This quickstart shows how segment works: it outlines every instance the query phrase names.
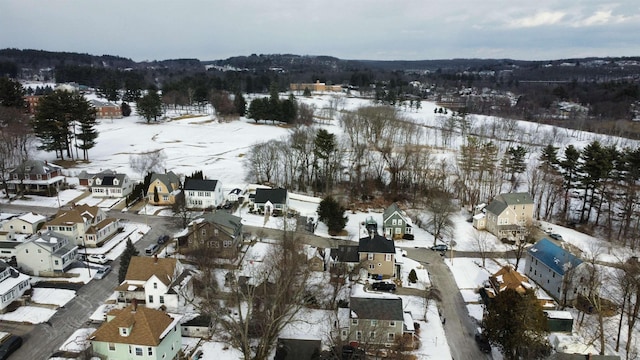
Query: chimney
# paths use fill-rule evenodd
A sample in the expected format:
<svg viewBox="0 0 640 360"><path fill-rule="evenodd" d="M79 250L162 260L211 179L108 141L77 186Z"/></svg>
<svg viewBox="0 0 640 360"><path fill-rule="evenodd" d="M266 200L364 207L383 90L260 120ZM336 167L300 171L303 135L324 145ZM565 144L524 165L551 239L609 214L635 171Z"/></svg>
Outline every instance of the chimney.
<svg viewBox="0 0 640 360"><path fill-rule="evenodd" d="M154 254L154 263L158 264L157 263L158 261L158 257L157 254Z"/></svg>
<svg viewBox="0 0 640 360"><path fill-rule="evenodd" d="M130 312L134 313L137 309L137 299L135 298L133 299L132 300L132 311Z"/></svg>

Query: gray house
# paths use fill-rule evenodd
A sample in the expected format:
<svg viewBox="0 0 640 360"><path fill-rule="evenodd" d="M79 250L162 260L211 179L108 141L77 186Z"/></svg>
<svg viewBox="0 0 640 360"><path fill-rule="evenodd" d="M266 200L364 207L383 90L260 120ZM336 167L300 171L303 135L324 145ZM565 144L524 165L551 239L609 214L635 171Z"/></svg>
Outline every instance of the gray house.
<svg viewBox="0 0 640 360"><path fill-rule="evenodd" d="M341 318L341 337L343 341L356 342L361 344L383 346L391 346L405 334L405 314L403 310L402 299L385 297L381 298L374 297L370 298L356 297L351 297L348 312L342 312L345 318ZM348 321L348 325L344 323Z"/></svg>
<svg viewBox="0 0 640 360"><path fill-rule="evenodd" d="M400 209L396 203L394 203L386 208L383 214L383 230L385 237L396 240L397 239L403 239L407 235L413 235L411 220L404 211Z"/></svg>
<svg viewBox="0 0 640 360"><path fill-rule="evenodd" d="M557 300L561 302L573 300L578 292L578 288L577 283L579 279L572 279L577 268L582 264L581 260L572 254L558 246L549 240L544 238L529 248L526 255L526 275Z"/></svg>

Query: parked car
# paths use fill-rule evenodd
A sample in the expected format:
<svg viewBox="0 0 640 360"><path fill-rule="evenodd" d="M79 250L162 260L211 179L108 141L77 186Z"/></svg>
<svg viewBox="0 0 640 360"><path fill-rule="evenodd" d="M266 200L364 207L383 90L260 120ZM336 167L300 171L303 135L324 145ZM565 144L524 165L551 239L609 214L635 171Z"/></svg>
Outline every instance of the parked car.
<svg viewBox="0 0 640 360"><path fill-rule="evenodd" d="M158 244L162 244L166 243L169 239L170 237L167 235L162 235L158 238L157 242Z"/></svg>
<svg viewBox="0 0 640 360"><path fill-rule="evenodd" d="M159 249L159 245L157 244L150 244L145 250L145 254L150 255L151 255L155 254L158 249Z"/></svg>
<svg viewBox="0 0 640 360"><path fill-rule="evenodd" d="M23 341L21 337L16 335L9 335L11 336L0 344L0 360L8 359L11 354L21 347Z"/></svg>
<svg viewBox="0 0 640 360"><path fill-rule="evenodd" d="M92 254L87 256L87 261L100 264L104 264L108 262L110 260L108 259L107 259L105 255L101 254Z"/></svg>
<svg viewBox="0 0 640 360"><path fill-rule="evenodd" d="M97 270L95 277L97 279L102 279L110 272L112 268L110 265L106 265Z"/></svg>
<svg viewBox="0 0 640 360"><path fill-rule="evenodd" d="M396 290L396 285L392 283L384 282L376 282L371 285L372 290L395 292Z"/></svg>
<svg viewBox="0 0 640 360"><path fill-rule="evenodd" d="M439 251L443 252L448 250L448 246L445 244L438 244L431 247L431 250L435 251Z"/></svg>
<svg viewBox="0 0 640 360"><path fill-rule="evenodd" d="M563 241L563 239L561 235L556 233L555 233L548 235L553 239L559 241Z"/></svg>
<svg viewBox="0 0 640 360"><path fill-rule="evenodd" d="M475 334L475 338L476 342L481 350L485 353L490 353L491 351L491 346L488 340L482 332L482 328L477 328Z"/></svg>

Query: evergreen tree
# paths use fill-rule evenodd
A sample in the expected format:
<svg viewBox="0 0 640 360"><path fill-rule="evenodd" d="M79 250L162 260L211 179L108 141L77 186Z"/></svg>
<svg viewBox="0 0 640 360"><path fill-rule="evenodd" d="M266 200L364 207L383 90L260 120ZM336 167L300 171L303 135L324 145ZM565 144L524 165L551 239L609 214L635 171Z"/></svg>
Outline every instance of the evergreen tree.
<svg viewBox="0 0 640 360"><path fill-rule="evenodd" d="M409 274L408 278L409 282L413 284L417 283L418 279L417 274L415 270L416 269L412 269Z"/></svg>
<svg viewBox="0 0 640 360"><path fill-rule="evenodd" d="M25 104L24 99L25 91L21 84L18 82L5 77L0 77L0 106L10 107L14 108L25 109Z"/></svg>
<svg viewBox="0 0 640 360"><path fill-rule="evenodd" d="M158 116L162 116L162 101L158 93L154 90L149 90L148 94L144 96L137 100L137 111L139 115L143 117L148 124L152 120L156 121Z"/></svg>
<svg viewBox="0 0 640 360"><path fill-rule="evenodd" d="M132 111L130 106L128 103L124 102L122 102L121 107L121 111L123 116L126 117L130 116Z"/></svg>
<svg viewBox="0 0 640 360"><path fill-rule="evenodd" d="M246 101L244 97L241 92L239 92L239 91L235 93L233 104L234 104L235 112L241 116L245 116L247 110L246 109Z"/></svg>
<svg viewBox="0 0 640 360"><path fill-rule="evenodd" d="M159 198L158 189L157 187L154 187L154 192L153 197L154 203L158 204L157 203L159 202Z"/></svg>
<svg viewBox="0 0 640 360"><path fill-rule="evenodd" d="M546 343L546 317L533 289L529 289L523 294L509 288L500 292L488 303L482 324L486 338L493 344L499 347L506 360L529 359L540 359L549 355L549 349Z"/></svg>
<svg viewBox="0 0 640 360"><path fill-rule="evenodd" d="M577 179L577 175L580 156L580 151L572 145L568 145L565 149L564 154L564 158L559 163L561 169L563 174L564 202L562 211L566 220L568 218L569 192L573 187Z"/></svg>
<svg viewBox="0 0 640 360"><path fill-rule="evenodd" d="M332 196L328 196L320 202L318 209L319 220L325 223L328 227L328 231L330 235L337 235L343 230L346 225L348 217L344 215L346 209L342 206Z"/></svg>
<svg viewBox="0 0 640 360"><path fill-rule="evenodd" d="M79 133L75 134L76 140L76 147L82 150L83 154L83 159L88 162L89 159L88 154L88 150L92 148L96 145L96 138L99 137L95 127L96 123L96 110L86 102L79 102L78 106L75 110L77 111L76 119L79 124Z"/></svg>
<svg viewBox="0 0 640 360"><path fill-rule="evenodd" d="M82 146L93 147L92 142L98 134L92 133L92 121L95 125L95 110L89 105L87 101L81 94L64 91L56 91L48 95L43 96L39 101L36 113L32 122L34 130L34 134L41 140L41 144L37 149L48 151L55 151L59 158L64 159L65 151L68 157L72 158L71 144L74 139L76 121L80 124L85 123L85 138L87 142Z"/></svg>
<svg viewBox="0 0 640 360"><path fill-rule="evenodd" d="M120 266L118 274L118 284L122 283L125 279L127 271L132 257L139 255L139 251L135 248L130 238L127 239L127 240L125 249L122 254L120 258Z"/></svg>
<svg viewBox="0 0 640 360"><path fill-rule="evenodd" d="M114 102L119 100L119 95L118 93L119 89L119 85L117 80L112 77L104 78L100 86L97 91L99 95L110 101Z"/></svg>

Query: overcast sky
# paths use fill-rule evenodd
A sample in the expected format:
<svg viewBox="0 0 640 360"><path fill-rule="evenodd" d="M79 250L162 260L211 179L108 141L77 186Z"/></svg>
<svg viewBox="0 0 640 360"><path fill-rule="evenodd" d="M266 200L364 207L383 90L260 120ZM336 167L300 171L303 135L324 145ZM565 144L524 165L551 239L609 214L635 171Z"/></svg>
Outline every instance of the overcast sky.
<svg viewBox="0 0 640 360"><path fill-rule="evenodd" d="M328 55L344 59L409 60L463 58L507 58L527 60L542 60L594 56L640 56L640 0L540 0L534 1L460 0L170 0L0 0L0 48L33 49L115 55L139 61L184 58L215 60L241 55L287 53L302 55Z"/></svg>

